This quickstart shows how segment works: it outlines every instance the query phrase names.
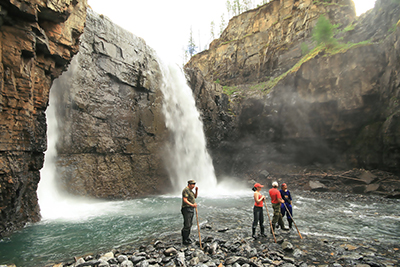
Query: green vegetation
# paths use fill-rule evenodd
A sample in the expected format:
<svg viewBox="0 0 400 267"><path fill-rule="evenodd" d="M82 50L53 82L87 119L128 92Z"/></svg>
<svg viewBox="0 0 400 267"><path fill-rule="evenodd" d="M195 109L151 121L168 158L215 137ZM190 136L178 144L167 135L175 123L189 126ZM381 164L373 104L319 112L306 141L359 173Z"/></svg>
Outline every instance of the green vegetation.
<svg viewBox="0 0 400 267"><path fill-rule="evenodd" d="M352 23L350 24L344 28L343 32L346 32L351 31L355 29L355 25Z"/></svg>
<svg viewBox="0 0 400 267"><path fill-rule="evenodd" d="M393 24L392 27L387 31L390 33L394 32L396 30L397 26L398 23Z"/></svg>
<svg viewBox="0 0 400 267"><path fill-rule="evenodd" d="M214 40L215 38L215 25L214 21L211 21L210 26L210 31L211 39Z"/></svg>
<svg viewBox="0 0 400 267"><path fill-rule="evenodd" d="M228 0L226 3L227 11L228 9L228 14L232 14L234 16L241 14L241 13L250 9L252 4L250 0L232 0L232 2Z"/></svg>
<svg viewBox="0 0 400 267"><path fill-rule="evenodd" d="M236 86L223 86L223 93L224 93L229 96L238 91L239 91L238 87Z"/></svg>
<svg viewBox="0 0 400 267"><path fill-rule="evenodd" d="M315 42L316 40L317 45L322 44L326 46L334 46L337 44L337 40L333 37L334 33L334 28L335 28L330 22L324 15L321 15L317 22L317 23L314 29L313 28L312 38Z"/></svg>
<svg viewBox="0 0 400 267"><path fill-rule="evenodd" d="M275 86L281 80L286 77L290 73L298 71L302 64L316 57L317 55L322 56L331 56L339 53L343 53L349 50L349 49L370 44L372 42L369 40L358 43L346 43L348 44L339 43L337 39L334 38L334 34L339 25L332 25L328 19L322 14L318 20L312 34L312 39L318 44L315 48L309 51L307 44L303 43L301 45L302 52L303 58L289 70L285 73L267 83L264 91L268 91ZM346 31L354 29L354 25L350 25L344 29Z"/></svg>
<svg viewBox="0 0 400 267"><path fill-rule="evenodd" d="M309 47L308 46L304 41L301 45L302 54L303 56L309 53L310 51Z"/></svg>
<svg viewBox="0 0 400 267"><path fill-rule="evenodd" d="M358 43L337 44L333 46L331 44L327 45L325 43L321 43L312 50L306 55L296 64L289 70L285 73L281 75L269 82L268 82L264 91L268 93L270 89L274 87L277 83L291 73L299 70L302 64L316 57L317 55L327 57L335 55L335 54L344 53L352 48L363 46L371 44L371 40L369 40Z"/></svg>
<svg viewBox="0 0 400 267"><path fill-rule="evenodd" d="M187 50L188 55L191 57L196 53L197 46L196 46L194 41L193 36L192 28L190 28L190 34Z"/></svg>
<svg viewBox="0 0 400 267"><path fill-rule="evenodd" d="M261 91L265 88L267 87L268 83L269 82L263 82L255 84L250 87L250 90L256 90Z"/></svg>
<svg viewBox="0 0 400 267"><path fill-rule="evenodd" d="M344 6L338 3L333 2L329 2L332 0L314 0L313 3L315 5L321 4L324 5L329 6L327 5L331 5Z"/></svg>

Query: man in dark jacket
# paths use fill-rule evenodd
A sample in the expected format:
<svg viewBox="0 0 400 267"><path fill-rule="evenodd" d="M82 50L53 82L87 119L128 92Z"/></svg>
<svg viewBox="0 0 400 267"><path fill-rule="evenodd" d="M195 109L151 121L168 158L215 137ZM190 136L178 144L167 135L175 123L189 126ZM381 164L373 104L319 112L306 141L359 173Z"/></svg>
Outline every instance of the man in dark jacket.
<svg viewBox="0 0 400 267"><path fill-rule="evenodd" d="M194 180L189 180L188 183L187 187L184 188L182 192L182 203L181 212L183 216L183 225L184 225L181 231L183 244L187 245L191 243L193 241L189 238L194 214L194 209L197 208L197 203L196 205L195 199L197 198L198 192L198 187L195 187L196 183ZM192 192L193 188L195 188L195 192Z"/></svg>
<svg viewBox="0 0 400 267"><path fill-rule="evenodd" d="M282 217L284 217L286 215L289 226L289 228L293 228L292 227L293 220L291 216L293 216L292 207L292 198L290 192L287 188L287 186L284 182L281 186L281 190L279 190L281 194L281 196L284 201L285 202L281 204L281 209Z"/></svg>

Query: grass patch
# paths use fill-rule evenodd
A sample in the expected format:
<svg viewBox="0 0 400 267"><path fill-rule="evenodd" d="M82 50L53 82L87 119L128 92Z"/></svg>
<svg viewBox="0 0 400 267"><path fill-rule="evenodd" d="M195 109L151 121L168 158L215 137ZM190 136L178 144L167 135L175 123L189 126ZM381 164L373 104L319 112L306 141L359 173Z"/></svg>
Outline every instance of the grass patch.
<svg viewBox="0 0 400 267"><path fill-rule="evenodd" d="M236 92L240 91L239 90L237 86L223 86L223 93L224 93L229 96Z"/></svg>
<svg viewBox="0 0 400 267"><path fill-rule="evenodd" d="M264 93L269 93L270 90L278 84L278 82L285 78L289 74L298 71L303 64L308 61L314 58L319 54L323 54L323 57L327 57L335 55L335 54L344 53L350 49L362 46L370 45L372 40L368 40L358 43L351 43L343 44L327 45L322 43L314 48L290 69L286 72L267 83L264 90Z"/></svg>
<svg viewBox="0 0 400 267"><path fill-rule="evenodd" d="M352 23L350 24L343 29L343 32L347 32L351 31L355 29L355 25Z"/></svg>

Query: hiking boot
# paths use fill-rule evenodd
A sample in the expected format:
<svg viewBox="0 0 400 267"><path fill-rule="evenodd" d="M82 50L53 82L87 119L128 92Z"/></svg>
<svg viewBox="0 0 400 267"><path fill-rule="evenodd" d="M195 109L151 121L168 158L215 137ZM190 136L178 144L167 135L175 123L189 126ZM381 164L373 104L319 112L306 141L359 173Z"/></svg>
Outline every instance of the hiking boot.
<svg viewBox="0 0 400 267"><path fill-rule="evenodd" d="M289 229L287 228L285 228L284 224L281 224L280 226L281 230L285 231L289 231Z"/></svg>
<svg viewBox="0 0 400 267"><path fill-rule="evenodd" d="M190 245L192 242L193 241L186 239L188 240L183 241L183 244L186 245Z"/></svg>
<svg viewBox="0 0 400 267"><path fill-rule="evenodd" d="M255 239L257 239L257 237L255 233L256 232L256 228L252 228L252 237Z"/></svg>

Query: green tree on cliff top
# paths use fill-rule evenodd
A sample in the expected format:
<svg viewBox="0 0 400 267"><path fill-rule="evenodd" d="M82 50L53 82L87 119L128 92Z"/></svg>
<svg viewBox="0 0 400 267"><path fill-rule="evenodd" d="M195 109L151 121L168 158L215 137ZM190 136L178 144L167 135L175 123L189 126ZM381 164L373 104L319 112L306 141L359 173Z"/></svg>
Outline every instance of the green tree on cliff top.
<svg viewBox="0 0 400 267"><path fill-rule="evenodd" d="M192 27L190 30L189 44L188 42L187 52L190 57L192 57L196 52L197 47L196 47L194 39L193 40Z"/></svg>

